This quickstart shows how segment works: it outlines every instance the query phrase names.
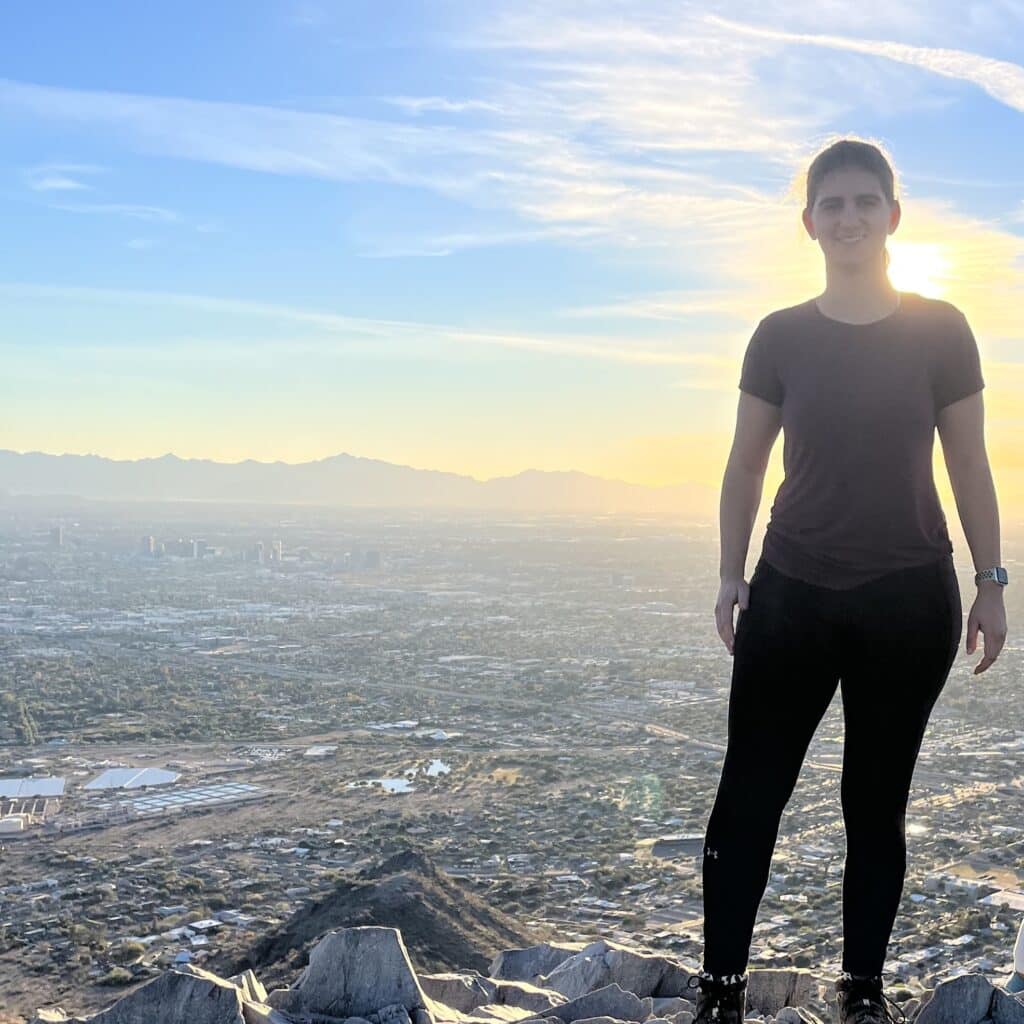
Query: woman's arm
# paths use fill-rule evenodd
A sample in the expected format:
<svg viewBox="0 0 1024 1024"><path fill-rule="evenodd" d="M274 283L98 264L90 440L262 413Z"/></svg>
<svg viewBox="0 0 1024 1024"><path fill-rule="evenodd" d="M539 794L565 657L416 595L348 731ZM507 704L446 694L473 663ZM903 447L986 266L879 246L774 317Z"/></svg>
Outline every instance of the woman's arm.
<svg viewBox="0 0 1024 1024"><path fill-rule="evenodd" d="M734 606L746 610L749 598L749 587L744 578L749 542L761 499L765 472L772 448L781 428L781 407L741 390L738 406L736 429L723 480L720 502L720 586L715 605L716 624L719 634L730 654L734 652Z"/></svg>
<svg viewBox="0 0 1024 1024"><path fill-rule="evenodd" d="M1000 527L997 498L984 441L984 410L982 392L978 391L941 409L937 417L937 425L956 505L976 571L1000 565ZM975 674L985 671L996 659L1005 641L1006 625L1002 586L994 581L983 581L978 587L978 593L968 619L966 653L974 653L979 628L983 632L985 656L975 669Z"/></svg>

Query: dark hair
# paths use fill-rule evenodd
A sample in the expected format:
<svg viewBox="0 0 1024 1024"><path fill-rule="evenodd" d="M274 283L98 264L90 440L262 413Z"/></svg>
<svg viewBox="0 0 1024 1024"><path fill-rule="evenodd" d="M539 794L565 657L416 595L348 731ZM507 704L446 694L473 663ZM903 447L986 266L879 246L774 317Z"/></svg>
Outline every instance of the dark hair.
<svg viewBox="0 0 1024 1024"><path fill-rule="evenodd" d="M878 177L884 194L890 204L895 202L895 177L892 165L880 148L874 144L851 137L844 137L832 143L818 153L811 162L806 175L806 209L812 209L821 180L831 171L847 167L857 167L873 173Z"/></svg>

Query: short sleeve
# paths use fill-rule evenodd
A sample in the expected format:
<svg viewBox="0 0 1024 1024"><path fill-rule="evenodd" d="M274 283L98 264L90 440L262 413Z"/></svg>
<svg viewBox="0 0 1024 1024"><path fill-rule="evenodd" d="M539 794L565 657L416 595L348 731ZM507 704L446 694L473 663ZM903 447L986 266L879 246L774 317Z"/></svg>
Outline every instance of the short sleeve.
<svg viewBox="0 0 1024 1024"><path fill-rule="evenodd" d="M985 385L981 370L980 355L974 335L964 315L958 309L952 319L948 335L938 347L939 355L933 379L933 390L936 412L948 405L983 389Z"/></svg>
<svg viewBox="0 0 1024 1024"><path fill-rule="evenodd" d="M775 361L775 353L771 344L765 320L762 320L749 340L742 364L739 386L740 390L750 393L775 405L782 405L784 390Z"/></svg>

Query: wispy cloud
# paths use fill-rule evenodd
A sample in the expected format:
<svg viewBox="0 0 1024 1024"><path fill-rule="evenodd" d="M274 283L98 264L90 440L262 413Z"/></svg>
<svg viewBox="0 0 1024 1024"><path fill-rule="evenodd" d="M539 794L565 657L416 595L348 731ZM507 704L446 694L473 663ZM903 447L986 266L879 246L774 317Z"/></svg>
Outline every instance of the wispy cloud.
<svg viewBox="0 0 1024 1024"><path fill-rule="evenodd" d="M25 182L31 190L39 192L87 190L93 187L80 179L89 175L100 173L102 168L88 164L64 163L47 163L27 168L24 172Z"/></svg>
<svg viewBox="0 0 1024 1024"><path fill-rule="evenodd" d="M616 335L564 334L548 331L526 332L485 330L441 323L356 317L283 305L173 292L41 285L16 282L0 282L0 295L19 300L30 299L113 306L135 306L155 316L154 310L169 308L205 314L225 314L269 326L292 324L312 329L307 336L292 336L282 342L276 335L262 338L254 331L248 344L263 351L277 350L294 354L298 351L330 353L335 342L358 338L375 340L385 355L388 341L429 345L448 344L515 349L539 354L574 355L584 358L624 363L708 367L730 367L735 363L734 355L716 350L722 346L723 337L688 338L684 349L679 343L633 333ZM702 339L707 347L702 351L692 350Z"/></svg>
<svg viewBox="0 0 1024 1024"><path fill-rule="evenodd" d="M1024 70L974 53L856 36L870 29L927 38L936 31L933 7L919 0L899 5L870 2L860 7L830 0L811 8L770 0L758 8L766 26L745 23L740 0L724 0L709 17L703 4L653 2L639 10L616 1L582 0L570 7L524 1L468 21L449 45L494 53L486 77L476 79L477 95L389 96L396 121L269 106L67 89L0 80L0 114L87 124L122 140L135 150L266 173L340 181L366 181L425 189L473 208L480 214L468 231L360 239L364 256L441 256L486 245L546 242L601 246L609 253L636 250L679 268L707 274L715 290L747 286L756 278L802 292L817 275L817 254L800 233L784 191L828 127L870 95L870 77L851 73L848 89L826 94L784 68L801 46L826 47L853 59L886 58L896 74L917 80L916 69L976 84L1001 102L1024 110ZM158 207L80 203L77 212L106 212L155 221L177 216ZM660 297L633 307L634 315L657 319L674 314ZM981 5L965 5L965 37L986 21ZM765 261L762 254L786 249L793 262ZM817 20L846 34L803 31Z"/></svg>
<svg viewBox="0 0 1024 1024"><path fill-rule="evenodd" d="M383 101L393 105L413 115L418 115L429 112L455 114L480 111L498 114L503 113L503 109L496 103L476 99L454 100L437 96L393 96L382 97Z"/></svg>
<svg viewBox="0 0 1024 1024"><path fill-rule="evenodd" d="M431 256L442 257L464 250L497 246L524 245L542 241L558 241L562 242L589 241L604 233L599 226L587 226L555 225L544 228L518 230L465 232L436 235L415 239L406 239L396 243L378 241L360 253L364 258L379 259Z"/></svg>
<svg viewBox="0 0 1024 1024"><path fill-rule="evenodd" d="M51 208L74 213L121 216L138 220L161 223L171 223L181 220L177 212L161 207L136 204L112 203L49 203Z"/></svg>
<svg viewBox="0 0 1024 1024"><path fill-rule="evenodd" d="M914 46L892 41L853 38L815 33L797 33L756 26L709 15L707 23L743 35L778 42L824 47L875 56L920 68L936 74L973 84L981 88L993 98L1013 109L1024 111L1024 67L1012 62L998 60L962 50Z"/></svg>

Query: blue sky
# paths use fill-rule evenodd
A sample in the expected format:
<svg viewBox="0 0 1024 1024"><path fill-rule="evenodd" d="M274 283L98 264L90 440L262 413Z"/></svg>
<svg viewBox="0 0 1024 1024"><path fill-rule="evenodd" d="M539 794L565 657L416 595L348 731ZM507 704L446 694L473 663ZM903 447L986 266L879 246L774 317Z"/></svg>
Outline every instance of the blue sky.
<svg viewBox="0 0 1024 1024"><path fill-rule="evenodd" d="M0 193L7 243L0 251L4 376L0 388L0 446L17 450L301 461L343 452L487 477L533 468L582 470L642 482L710 482L721 470L731 437L742 348L761 315L821 291L821 252L802 234L791 184L831 134L852 132L884 143L902 175L904 220L894 242L894 281L957 302L975 326L986 370L991 445L1009 475L1019 471L1024 427L1016 412L1024 362L1020 317L1024 268L1024 3L760 4L646 3L287 2L70 5L42 2L5 8L0 43Z"/></svg>

